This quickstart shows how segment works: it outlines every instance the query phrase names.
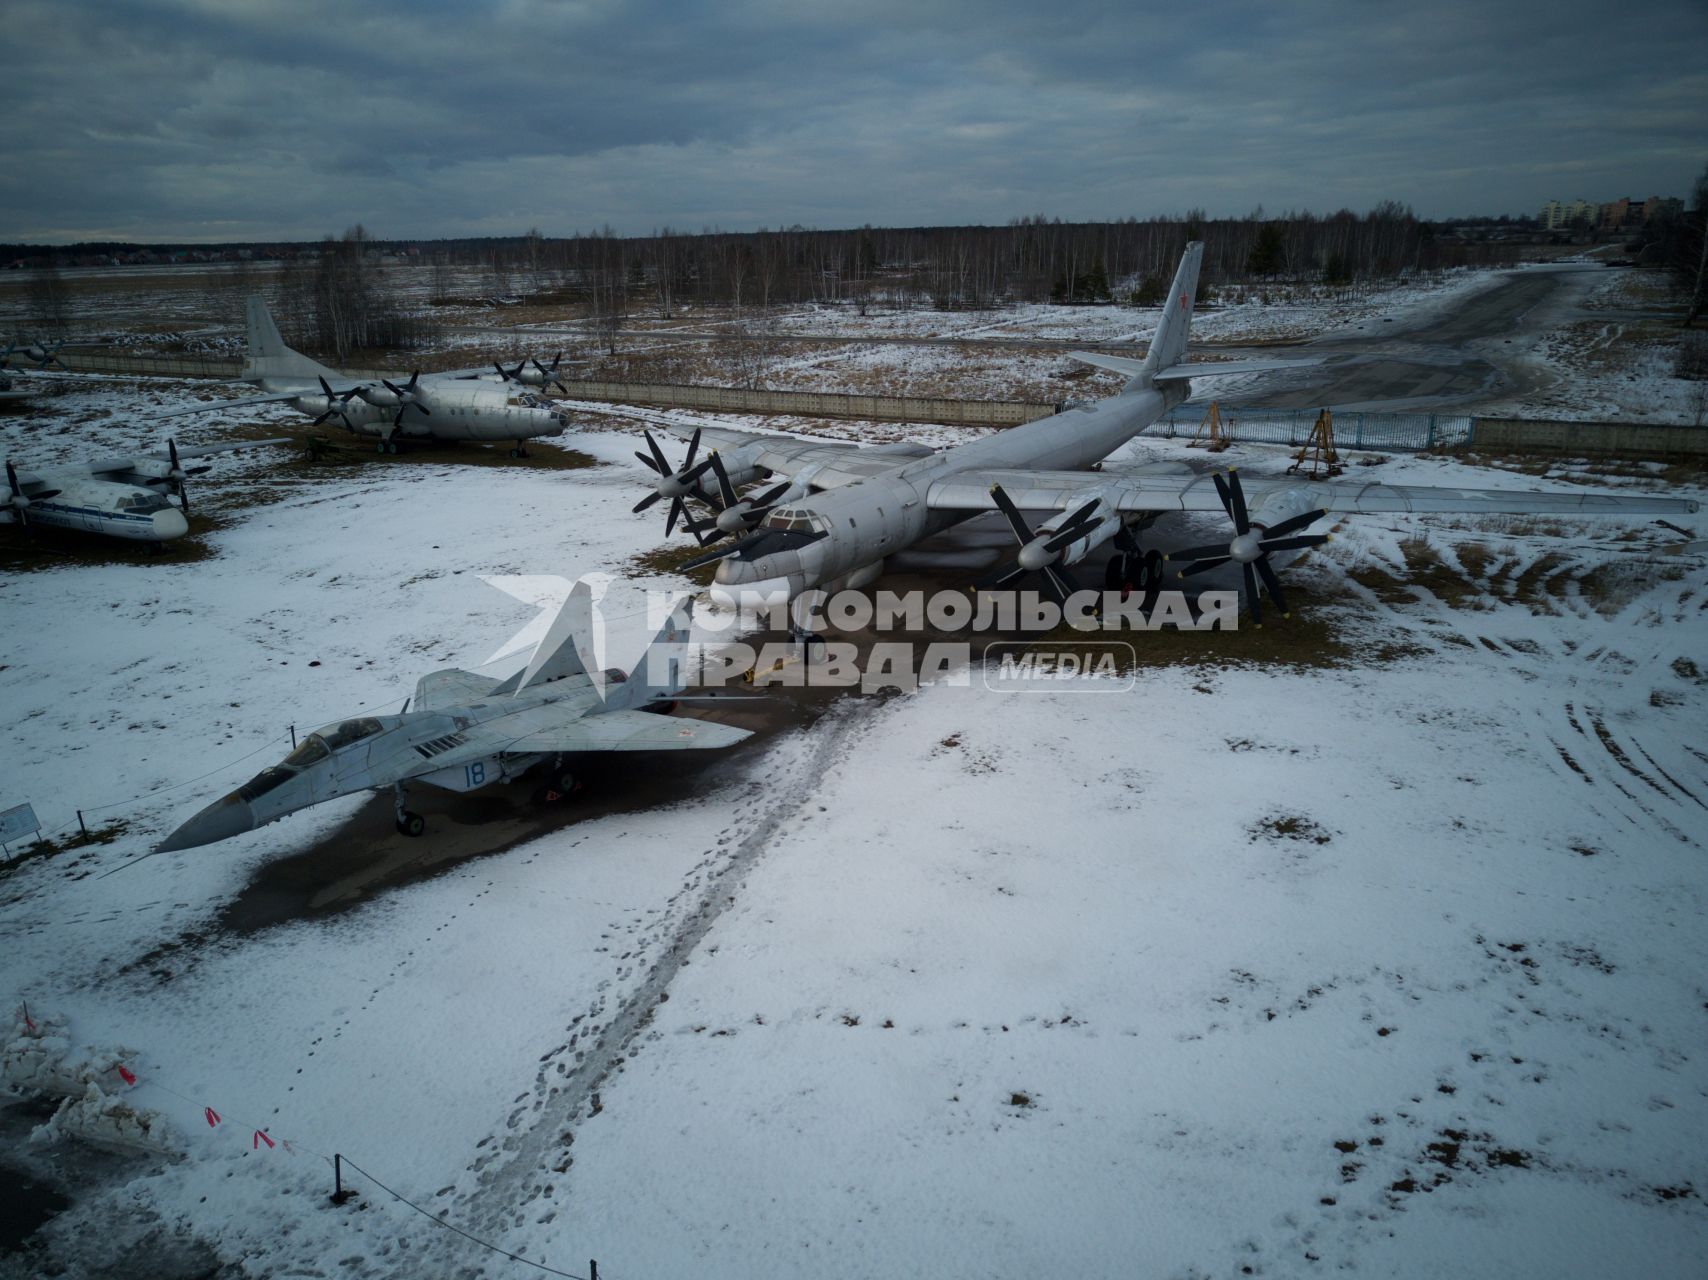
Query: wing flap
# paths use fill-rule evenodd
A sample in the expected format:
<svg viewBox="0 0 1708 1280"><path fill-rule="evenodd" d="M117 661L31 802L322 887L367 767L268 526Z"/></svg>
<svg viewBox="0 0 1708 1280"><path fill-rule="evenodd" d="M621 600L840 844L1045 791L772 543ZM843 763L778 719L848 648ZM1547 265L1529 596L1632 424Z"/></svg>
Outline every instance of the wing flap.
<svg viewBox="0 0 1708 1280"><path fill-rule="evenodd" d="M1696 500L1637 494L1614 495L1576 491L1541 491L1311 482L1284 476L1251 476L1242 472L1241 480L1248 499L1257 506L1266 495L1296 489L1310 496L1311 505L1336 513L1632 515L1695 514L1701 506ZM1179 475L1031 471L1018 469L961 471L932 484L926 502L933 509L980 511L997 508L990 488L999 485L1022 510L1061 510L1099 494L1111 495L1120 511L1223 511L1221 502L1209 474Z"/></svg>

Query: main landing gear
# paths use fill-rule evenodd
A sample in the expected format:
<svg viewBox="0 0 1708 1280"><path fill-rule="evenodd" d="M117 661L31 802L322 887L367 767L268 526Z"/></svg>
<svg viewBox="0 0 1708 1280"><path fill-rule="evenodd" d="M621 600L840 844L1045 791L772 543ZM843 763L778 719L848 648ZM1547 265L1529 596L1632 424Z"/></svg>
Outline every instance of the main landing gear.
<svg viewBox="0 0 1708 1280"><path fill-rule="evenodd" d="M508 456L512 459L520 459L527 458L531 456L525 446L524 441L518 440L516 446L510 450Z"/></svg>
<svg viewBox="0 0 1708 1280"><path fill-rule="evenodd" d="M424 817L407 809L405 804L406 790L402 784L395 784L394 789L394 811L396 827L399 833L412 838L419 837L424 833L426 825Z"/></svg>
<svg viewBox="0 0 1708 1280"><path fill-rule="evenodd" d="M395 455L399 453L400 448L397 442L391 439L383 437L379 439L377 446L377 451L382 454L388 454Z"/></svg>
<svg viewBox="0 0 1708 1280"><path fill-rule="evenodd" d="M563 767L561 759L553 762L546 774L547 780L544 785L536 789L532 797L535 804L554 804L567 800L580 790L582 785L573 772Z"/></svg>
<svg viewBox="0 0 1708 1280"><path fill-rule="evenodd" d="M1123 601L1135 592L1143 594L1147 608L1162 588L1163 580L1162 556L1157 550L1141 551L1135 540L1129 549L1121 549L1107 561L1103 588L1107 591L1119 591Z"/></svg>

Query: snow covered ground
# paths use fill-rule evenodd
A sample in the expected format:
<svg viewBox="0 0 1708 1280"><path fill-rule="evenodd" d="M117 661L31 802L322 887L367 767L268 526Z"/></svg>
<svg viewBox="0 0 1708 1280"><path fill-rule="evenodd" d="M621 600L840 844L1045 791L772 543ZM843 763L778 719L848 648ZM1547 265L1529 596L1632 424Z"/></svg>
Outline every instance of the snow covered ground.
<svg viewBox="0 0 1708 1280"><path fill-rule="evenodd" d="M224 461L202 486L221 519L198 562L62 564L1 579L0 704L13 728L1 805L30 799L50 826L123 818L114 841L25 862L0 883L0 991L98 1052L119 1048L138 1083L110 1090L168 1125L179 1158L115 1157L36 1238L67 1274L149 1274L189 1247L241 1274L514 1275L528 1270L430 1222L357 1174L362 1207L327 1205L334 1151L449 1224L551 1267L613 1275L1130 1274L1687 1274L1700 1258L1708 1177L1703 820L1708 811L1708 591L1701 557L1667 562L1643 550L1671 533L1591 522L1363 520L1286 574L1319 602L1300 613L1348 647L1334 662L1142 664L1126 694L1083 683L1045 696L938 687L891 699L848 698L694 770L640 765L576 817L531 818L524 787L474 804L426 802L428 840L394 837L386 802L347 799L211 848L135 861L172 825L288 748L287 729L401 701L426 669L482 662L533 614L479 577L610 570L658 544L657 511L635 517L637 436L607 427L560 440L608 464L581 470L480 467L429 457L298 476L256 456ZM96 391L67 436L40 416L0 419L8 449L37 455L136 442L114 392ZM1539 487L1531 476L1414 457L1379 468L1393 482ZM1158 526L1162 546L1208 541L1219 521ZM1566 464L1549 481L1652 489L1660 479L1588 477ZM1285 459L1248 446L1218 460L1267 471ZM263 479L277 499L243 506L235 498ZM1198 459L1178 444L1145 441L1150 455ZM16 1154L51 1163L54 1143Z"/></svg>

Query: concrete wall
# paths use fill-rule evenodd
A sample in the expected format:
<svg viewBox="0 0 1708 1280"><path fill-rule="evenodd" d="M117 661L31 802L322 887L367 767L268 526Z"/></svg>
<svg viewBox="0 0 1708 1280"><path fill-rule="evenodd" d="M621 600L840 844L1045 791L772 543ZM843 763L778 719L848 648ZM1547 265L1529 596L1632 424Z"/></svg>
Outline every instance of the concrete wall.
<svg viewBox="0 0 1708 1280"><path fill-rule="evenodd" d="M928 423L992 427L1014 426L1055 413L1054 404L924 397L902 397L809 392L755 390L697 386L573 380L566 382L569 399L685 408L751 414L784 414L804 417Z"/></svg>
<svg viewBox="0 0 1708 1280"><path fill-rule="evenodd" d="M1477 449L1607 456L1640 459L1657 459L1708 456L1708 427L1538 420L1475 417L1466 447Z"/></svg>

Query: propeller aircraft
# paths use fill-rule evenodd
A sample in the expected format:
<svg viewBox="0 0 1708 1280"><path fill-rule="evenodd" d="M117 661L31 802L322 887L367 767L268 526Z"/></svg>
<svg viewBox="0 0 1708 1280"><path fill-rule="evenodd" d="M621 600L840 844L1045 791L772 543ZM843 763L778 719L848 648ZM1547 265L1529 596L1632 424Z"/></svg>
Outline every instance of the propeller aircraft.
<svg viewBox="0 0 1708 1280"><path fill-rule="evenodd" d="M529 394L514 396L501 384L512 377L506 373L500 384L481 380L484 368L366 380L352 379L286 346L263 299L254 295L246 301L247 355L241 379L260 385L268 394L234 400L204 403L152 416L154 420L267 403L288 403L313 418L312 426L335 420L351 433L376 437L379 452L397 454L400 439L419 438L489 441L516 440L510 457L526 457L526 439L559 434L568 424L568 414ZM555 360L549 378L555 381Z"/></svg>
<svg viewBox="0 0 1708 1280"><path fill-rule="evenodd" d="M672 466L648 434L649 454L636 454L654 474L654 492L635 506L636 512L669 498L668 535L692 498L714 509L709 525L732 539L685 563L684 569L717 562L714 592L729 597L858 588L878 579L889 557L928 537L993 509L1003 514L1019 546L1015 558L979 583L992 588L1035 572L1058 605L1077 587L1070 567L1109 547L1103 589L1156 589L1163 556L1143 550L1137 536L1165 513L1224 511L1234 526L1228 541L1172 554L1186 578L1232 562L1241 566L1246 608L1260 625L1263 594L1286 617L1286 602L1269 557L1322 543L1328 535L1304 532L1329 514L1490 513L1633 516L1695 513L1696 500L1647 496L1312 482L1286 477L1205 476L1174 462L1090 470L1189 395L1193 379L1245 374L1318 362L1261 360L1198 365L1185 360L1202 250L1198 242L1186 245L1162 319L1143 360L1074 351L1071 358L1126 375L1125 387L1115 396L942 450L901 442L868 447L721 428L695 429L684 465ZM733 486L779 477L785 482L753 499L738 500ZM688 520L685 526L698 537L711 531L706 520ZM703 435L714 451L694 462ZM1021 512L1048 513L1039 524L1029 524Z"/></svg>
<svg viewBox="0 0 1708 1280"><path fill-rule="evenodd" d="M208 466L184 467L182 460L235 450L290 442L282 438L182 448L169 439L166 450L30 471L19 471L9 459L5 464L7 492L0 496L0 523L57 527L131 540L160 543L181 537L188 531L189 502L186 485L187 477L209 471Z"/></svg>

